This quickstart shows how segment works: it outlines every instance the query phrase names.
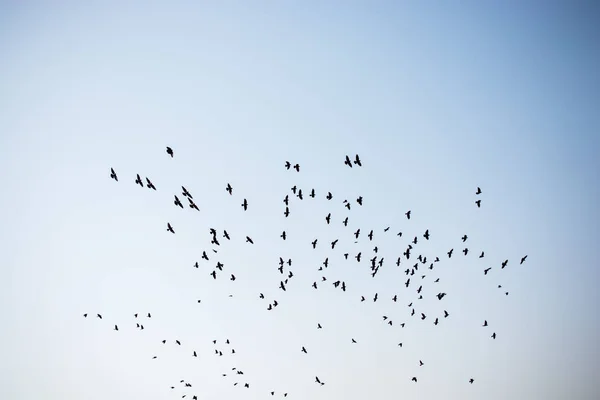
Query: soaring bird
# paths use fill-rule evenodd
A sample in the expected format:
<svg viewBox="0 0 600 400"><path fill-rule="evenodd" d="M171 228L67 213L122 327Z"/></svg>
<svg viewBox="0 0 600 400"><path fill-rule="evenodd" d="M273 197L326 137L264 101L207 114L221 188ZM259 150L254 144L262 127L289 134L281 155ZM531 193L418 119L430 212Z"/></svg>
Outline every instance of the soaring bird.
<svg viewBox="0 0 600 400"><path fill-rule="evenodd" d="M151 189L156 190L156 188L152 182L146 177L147 187Z"/></svg>
<svg viewBox="0 0 600 400"><path fill-rule="evenodd" d="M232 190L233 190L232 186L228 183L226 189L227 192L231 195L232 195Z"/></svg>
<svg viewBox="0 0 600 400"><path fill-rule="evenodd" d="M291 167L291 163L288 161L286 161L285 163L285 167L288 171Z"/></svg>
<svg viewBox="0 0 600 400"><path fill-rule="evenodd" d="M143 183L139 174L138 173L135 181L135 183L141 185L139 186L144 187Z"/></svg>
<svg viewBox="0 0 600 400"><path fill-rule="evenodd" d="M478 195L482 193L481 189L479 188L481 187L477 187L477 190L475 194Z"/></svg>
<svg viewBox="0 0 600 400"><path fill-rule="evenodd" d="M344 164L350 166L348 167L352 168L352 163L348 155L347 154L345 160Z"/></svg>
<svg viewBox="0 0 600 400"><path fill-rule="evenodd" d="M175 199L174 202L175 205L178 206L183 209L184 208L178 197L175 194L174 199Z"/></svg>
<svg viewBox="0 0 600 400"><path fill-rule="evenodd" d="M362 167L362 164L358 154L356 154L355 158L354 163L360 167Z"/></svg>
<svg viewBox="0 0 600 400"><path fill-rule="evenodd" d="M528 257L526 254L525 256L521 258L520 263L521 264L523 264L527 258Z"/></svg>
<svg viewBox="0 0 600 400"><path fill-rule="evenodd" d="M117 177L116 173L112 167L111 168L111 172L110 177L116 181L118 181L118 177Z"/></svg>
<svg viewBox="0 0 600 400"><path fill-rule="evenodd" d="M405 214L408 220L409 218L410 220L411 213L410 209L409 212L408 210Z"/></svg>
<svg viewBox="0 0 600 400"><path fill-rule="evenodd" d="M244 209L246 211L248 206L247 199L244 199L243 203L241 205Z"/></svg>
<svg viewBox="0 0 600 400"><path fill-rule="evenodd" d="M166 149L167 154L171 156L173 159L174 154L172 148L167 146Z"/></svg>
<svg viewBox="0 0 600 400"><path fill-rule="evenodd" d="M169 222L167 225L167 231L168 231L174 234L175 233L173 229L173 228Z"/></svg>
<svg viewBox="0 0 600 400"><path fill-rule="evenodd" d="M475 202L479 209L481 206L481 200L479 200L475 201Z"/></svg>

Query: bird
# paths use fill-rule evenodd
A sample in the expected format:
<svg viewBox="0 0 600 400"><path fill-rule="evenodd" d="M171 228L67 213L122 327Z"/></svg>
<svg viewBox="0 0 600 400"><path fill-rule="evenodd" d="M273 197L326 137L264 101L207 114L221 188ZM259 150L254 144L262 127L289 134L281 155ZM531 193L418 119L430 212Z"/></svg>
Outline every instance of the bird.
<svg viewBox="0 0 600 400"><path fill-rule="evenodd" d="M118 327L116 324L114 327L115 332L116 331L118 331Z"/></svg>
<svg viewBox="0 0 600 400"><path fill-rule="evenodd" d="M291 163L288 161L286 161L285 163L285 167L288 171L291 167Z"/></svg>
<svg viewBox="0 0 600 400"><path fill-rule="evenodd" d="M110 177L116 181L118 182L118 178L116 173L112 167L111 168L111 172Z"/></svg>
<svg viewBox="0 0 600 400"><path fill-rule="evenodd" d="M232 186L228 183L226 189L227 192L231 195L232 195L232 190L233 190Z"/></svg>
<svg viewBox="0 0 600 400"><path fill-rule="evenodd" d="M184 208L178 197L175 194L174 199L175 199L174 202L175 205L178 206L183 209Z"/></svg>
<svg viewBox="0 0 600 400"><path fill-rule="evenodd" d="M149 188L155 190L156 190L156 188L153 183L149 180L150 179L146 177L145 180L146 178L147 188Z"/></svg>
<svg viewBox="0 0 600 400"><path fill-rule="evenodd" d="M478 208L482 207L481 206L481 200L479 200L475 201L475 202Z"/></svg>
<svg viewBox="0 0 600 400"><path fill-rule="evenodd" d="M491 267L488 268L484 270L484 275L488 275L487 274L491 269Z"/></svg>
<svg viewBox="0 0 600 400"><path fill-rule="evenodd" d="M405 214L408 220L409 218L410 220L411 213L410 209L409 212L408 210Z"/></svg>
<svg viewBox="0 0 600 400"><path fill-rule="evenodd" d="M143 183L139 174L138 173L135 181L135 183L141 185L139 186L144 187Z"/></svg>
<svg viewBox="0 0 600 400"><path fill-rule="evenodd" d="M168 146L167 145L166 150L167 154L171 156L172 159L174 155L172 148Z"/></svg>
<svg viewBox="0 0 600 400"><path fill-rule="evenodd" d="M356 154L354 162L354 164L359 165L357 166L362 167L362 164L358 154Z"/></svg>
<svg viewBox="0 0 600 400"><path fill-rule="evenodd" d="M350 166L348 167L352 168L352 163L348 155L347 154L345 160L344 164Z"/></svg>
<svg viewBox="0 0 600 400"><path fill-rule="evenodd" d="M280 236L283 240L287 240L286 239L287 236L285 231L284 230Z"/></svg>
<svg viewBox="0 0 600 400"><path fill-rule="evenodd" d="M525 256L521 258L520 263L520 265L524 263L528 256L526 254Z"/></svg>
<svg viewBox="0 0 600 400"><path fill-rule="evenodd" d="M472 377L470 380L469 378L469 383L472 384L474 383L474 379Z"/></svg>
<svg viewBox="0 0 600 400"><path fill-rule="evenodd" d="M244 199L243 203L241 205L244 209L246 211L248 206L247 199Z"/></svg>
<svg viewBox="0 0 600 400"><path fill-rule="evenodd" d="M484 320L484 322L482 326L484 327L488 326L488 324L487 320Z"/></svg>
<svg viewBox="0 0 600 400"><path fill-rule="evenodd" d="M423 237L427 240L429 240L429 233L428 229L427 229L424 234Z"/></svg>
<svg viewBox="0 0 600 400"><path fill-rule="evenodd" d="M416 377L412 377L412 379L410 379L414 382L417 382L417 378Z"/></svg>
<svg viewBox="0 0 600 400"><path fill-rule="evenodd" d="M494 332L491 336L492 339L496 339L496 333Z"/></svg>
<svg viewBox="0 0 600 400"><path fill-rule="evenodd" d="M464 234L462 238L461 238L464 243L467 239L468 237L465 233L465 236Z"/></svg>
<svg viewBox="0 0 600 400"><path fill-rule="evenodd" d="M482 193L481 189L479 188L481 187L477 187L477 190L475 194L478 195Z"/></svg>
<svg viewBox="0 0 600 400"><path fill-rule="evenodd" d="M171 233L175 234L174 230L170 223L167 223L167 231L171 232Z"/></svg>
<svg viewBox="0 0 600 400"><path fill-rule="evenodd" d="M329 224L330 224L331 217L331 213L329 213L326 217L325 219L328 225Z"/></svg>
<svg viewBox="0 0 600 400"><path fill-rule="evenodd" d="M300 171L300 167L299 164L295 164L293 168L296 169L297 173L298 172Z"/></svg>
<svg viewBox="0 0 600 400"><path fill-rule="evenodd" d="M248 236L246 236L246 242L252 244L254 244L253 240Z"/></svg>

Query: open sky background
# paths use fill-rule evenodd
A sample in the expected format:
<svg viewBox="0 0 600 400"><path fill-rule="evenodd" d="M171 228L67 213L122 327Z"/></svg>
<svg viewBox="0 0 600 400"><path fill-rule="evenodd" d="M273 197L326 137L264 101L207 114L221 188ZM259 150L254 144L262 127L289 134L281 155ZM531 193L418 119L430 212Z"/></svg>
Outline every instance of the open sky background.
<svg viewBox="0 0 600 400"><path fill-rule="evenodd" d="M600 399L599 256L600 9L597 2L431 2L361 1L67 2L3 2L0 10L0 399L175 399L196 394L201 399L262 399L288 392L288 399ZM407 290L403 272L418 254L442 258L432 271L422 265ZM174 207L172 200L182 184L190 190L201 212ZM278 257L291 258L294 275L285 293L279 289ZM211 251L209 227L230 232L232 241L222 240L217 255ZM290 217L284 219L282 199L295 184L304 191L304 201L291 196ZM386 262L374 280L368 274L374 244ZM420 237L409 261L394 264L414 236ZM157 192L134 185L136 172L154 181ZM343 164L344 156L359 153L364 167L351 169ZM152 312L139 331L132 314ZM218 259L226 265L215 281L209 275ZM283 169L285 160L301 164L300 173ZM428 318L410 317L409 302ZM346 293L330 285L337 279L347 282ZM424 300L416 300L416 287L422 283ZM109 179L110 166L116 169L120 182ZM173 160L164 152L167 144L176 151ZM274 298L280 303L272 312L265 309ZM393 327L383 324L383 314L395 321ZM243 370L244 376L231 376L233 366ZM357 244L351 234L360 227L362 232ZM233 197L224 192L228 181L234 188ZM344 198L353 202L351 211L342 207ZM329 269L316 271L327 256ZM451 316L433 325L446 309ZM176 235L166 232L167 221L173 224ZM326 384L321 387L313 381L317 374ZM351 258L362 250L361 264ZM182 378L194 386L184 391ZM374 229L373 243L364 235ZM339 238L335 251L327 246ZM206 249L211 261L200 259ZM278 238L285 228L288 241ZM247 198L248 212L239 206ZM429 242L420 236L429 229ZM243 242L248 234L256 244ZM323 220L331 212L331 226Z"/></svg>

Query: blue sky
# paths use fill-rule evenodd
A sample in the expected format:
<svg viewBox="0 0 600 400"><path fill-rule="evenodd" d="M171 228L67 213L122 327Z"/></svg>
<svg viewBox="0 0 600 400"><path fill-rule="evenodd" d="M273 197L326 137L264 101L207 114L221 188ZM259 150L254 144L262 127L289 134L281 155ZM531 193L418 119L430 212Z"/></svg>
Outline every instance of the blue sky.
<svg viewBox="0 0 600 400"><path fill-rule="evenodd" d="M0 174L4 189L0 200L1 225L0 334L0 399L93 399L164 399L196 394L201 398L260 399L288 392L288 398L330 398L596 399L600 392L596 375L599 352L598 246L599 92L598 6L592 2L470 2L458 5L423 2L227 2L78 3L1 3L0 18ZM424 300L416 300L416 281L407 290L403 271L418 253L443 260L421 280ZM201 212L176 208L171 200L183 184L192 192ZM292 258L294 275L285 293L279 289L278 257ZM284 218L282 199L294 184L303 189L305 200L292 199L290 218ZM374 280L368 274L375 243L386 263ZM209 227L230 232L216 254L211 251ZM410 261L394 264L414 236L420 236ZM344 167L344 155L361 154L363 168ZM158 191L135 186L135 174L150 177ZM215 281L208 275L218 259L226 269ZM424 321L410 315L409 302L429 317ZM143 332L135 328L135 312L146 315ZM300 173L282 168L285 160L302 165ZM369 255L359 263L342 257L342 253ZM483 189L481 209L474 204L477 185ZM347 282L345 294L331 285L337 279ZM109 180L110 166L118 172L119 183ZM331 264L324 273L317 270L327 256ZM360 227L363 234L356 244L351 233ZM173 160L164 153L167 144L176 151ZM245 371L243 377L231 376L233 366ZM172 222L177 234L166 233L166 221ZM265 308L275 298L280 304L274 311ZM235 188L233 197L223 190L228 182ZM395 321L393 327L383 324L383 314ZM326 245L337 238L340 242L333 252ZM245 213L239 206L245 197L250 205ZM327 383L322 387L313 382L316 374ZM434 297L439 291L449 293L441 302ZM225 356L215 356L213 339ZM232 386L237 381L252 385L247 389ZM343 208L343 199L353 202L351 211ZM427 228L432 236L427 242L421 236ZM81 316L102 313L103 320ZM363 235L374 229L373 243ZM323 219L332 212L331 226ZM181 388L182 379L194 387ZM314 187L316 199L306 196ZM288 240L278 238L285 228ZM256 244L243 242L248 234Z"/></svg>

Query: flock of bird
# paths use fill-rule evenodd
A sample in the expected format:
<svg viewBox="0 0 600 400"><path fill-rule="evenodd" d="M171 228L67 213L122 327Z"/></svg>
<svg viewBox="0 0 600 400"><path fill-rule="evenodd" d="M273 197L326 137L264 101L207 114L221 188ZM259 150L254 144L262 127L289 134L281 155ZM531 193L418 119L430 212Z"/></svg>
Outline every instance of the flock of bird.
<svg viewBox="0 0 600 400"><path fill-rule="evenodd" d="M431 237L430 229L426 229L421 235L415 236L406 246L394 263L397 267L407 265L403 270L406 280L403 285L408 290L412 289L416 293L415 300L408 304L411 318L419 313L420 320L425 321L429 316L423 310L416 311L415 301L423 299L423 283L427 275L427 270L433 270L437 263L441 262L440 256L430 256L418 253L416 257L412 254L418 252L419 240L429 241ZM281 277L278 288L285 293L294 274L291 268L292 260L279 257L278 270ZM368 256L369 273L374 279L385 263L384 257L380 256L378 245L374 245L372 257ZM301 188L293 186L283 198L284 207L283 215L289 218L292 195L301 200L305 197ZM320 278L313 281L311 288L317 290L329 282L325 272L329 265L328 256L318 268ZM211 245L220 247L220 239L231 240L230 234L225 230L219 234L215 228L210 228ZM371 228L367 233L359 228L348 235L356 242L363 236L373 243L376 232ZM200 211L190 191L181 185L181 197L187 199L189 209ZM244 372L232 366L232 374L239 379L232 384L250 388L250 383L243 380ZM223 356L223 350L235 355L235 350L228 339L224 339L222 347L214 349L216 355ZM358 154L352 159L346 154L344 164L350 168L362 167L362 162ZM448 318L452 315L441 306L442 313L429 317L433 325L437 326L442 319ZM215 281L224 273L224 264L218 260L215 267L209 274ZM468 235L464 234L460 239L464 247L458 250L466 257L471 251L467 245ZM335 288L346 292L347 282L337 279L330 283ZM285 161L284 168L300 172L300 164ZM477 187L475 205L480 209L482 189ZM149 178L145 176L145 187L151 190L158 190ZM279 305L278 300L272 300L266 305L266 310L270 311ZM174 194L173 202L176 207L184 208L181 198ZM314 384L322 386L327 382L315 373ZM166 231L172 234L176 233L175 227L166 220ZM394 326L394 320L383 314L382 319L388 326ZM356 263L361 263L363 256L362 251L352 255ZM144 330L144 325L135 313L136 329ZM325 244L333 251L339 242L339 238ZM245 212L250 208L246 198L242 198L241 207ZM344 198L342 204L347 210L351 210L352 202ZM144 181L138 173L134 182L144 188ZM233 187L227 182L224 190L233 197ZM440 291L434 296L442 302L447 293ZM331 224L333 216L329 212L324 219L327 225ZM119 181L116 171L111 167L110 178ZM452 258L455 248L450 248L443 258ZM321 243L317 237L310 244L313 250ZM299 351L307 355L309 351L305 345L299 345ZM507 268L508 259L498 263L500 269ZM314 188L308 191L308 196L314 199L317 195ZM212 256L203 251L201 259L209 261ZM171 147L167 147L166 152L172 159L175 153ZM398 294L380 301L398 301ZM284 241L288 239L288 235L284 229L279 236ZM364 197L360 196L354 202L362 207ZM494 266L489 266L481 271L487 276ZM465 377L465 382L472 384L476 381L474 377ZM254 245L254 240L247 235L244 242ZM331 201L334 195L328 191L324 199ZM350 252L343 252L343 260L350 260ZM347 228L349 221L349 216L340 221ZM419 377L415 375L406 378L416 383ZM191 388L192 384L183 380L179 384L184 384L186 388ZM411 209L404 213L407 220L411 219ZM376 292L371 299L376 302L381 298ZM361 294L359 302L367 302L367 296ZM497 333L493 330L489 337L496 340ZM264 293L257 293L258 299L265 300ZM196 350L190 350L190 356L198 357ZM236 276L231 273L228 278L232 281L236 281ZM486 329L489 323L485 319L481 326ZM402 328L406 327L406 321L396 324ZM526 261L527 254L520 259L520 265ZM321 323L316 322L316 329L323 329ZM176 338L173 343L178 346L183 345ZM418 368L426 365L419 359ZM485 252L481 251L478 258L484 258ZM390 230L389 226L383 229L384 234ZM403 232L397 232L396 236L403 237ZM351 337L351 343L356 344L357 340ZM195 262L194 267L199 269L199 263ZM102 315L97 313L96 318L102 319ZM195 394L190 396L194 400L198 398ZM114 324L114 330L118 331L119 327ZM218 341L213 339L213 345L217 345ZM441 280L437 278L432 283L437 283ZM167 345L167 340L162 340L163 345ZM287 397L288 393L282 392L282 396ZM147 313L146 318L151 318L151 314ZM275 395L275 391L270 391L270 395ZM404 346L401 341L398 346ZM181 397L186 398L187 393Z"/></svg>

